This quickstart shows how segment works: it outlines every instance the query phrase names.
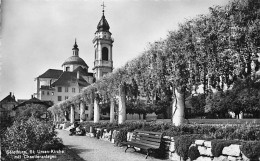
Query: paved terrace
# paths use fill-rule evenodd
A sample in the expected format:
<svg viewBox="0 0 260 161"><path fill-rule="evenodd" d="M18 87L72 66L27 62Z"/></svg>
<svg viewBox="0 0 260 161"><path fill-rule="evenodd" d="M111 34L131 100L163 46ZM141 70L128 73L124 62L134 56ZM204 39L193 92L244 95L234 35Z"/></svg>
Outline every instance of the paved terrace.
<svg viewBox="0 0 260 161"><path fill-rule="evenodd" d="M143 154L136 152L135 153L133 149L128 149L126 153L124 151L126 147L118 147L111 143L107 141L100 140L98 139L85 136L69 136L69 132L64 130L57 130L58 132L58 137L62 138L63 142L63 144L74 151L82 158L86 161L171 161L168 159L162 159L154 158L153 156L149 156L146 160L145 158L145 154Z"/></svg>

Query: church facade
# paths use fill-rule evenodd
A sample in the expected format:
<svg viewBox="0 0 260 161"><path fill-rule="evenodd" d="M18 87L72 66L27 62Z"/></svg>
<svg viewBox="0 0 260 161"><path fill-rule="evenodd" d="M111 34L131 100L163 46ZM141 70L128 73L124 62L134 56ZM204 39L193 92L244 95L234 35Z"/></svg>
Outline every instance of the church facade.
<svg viewBox="0 0 260 161"><path fill-rule="evenodd" d="M101 19L98 24L93 41L95 58L94 62L93 73L89 71L89 67L82 58L79 57L79 48L76 39L74 45L72 49L72 55L64 61L62 65L62 69L49 69L45 72L36 78L37 86L36 97L41 100L47 101L51 101L56 104L69 98L72 97L81 92L82 89L87 86L102 78L106 74L112 72L113 68L112 49L114 40L111 36L110 27L105 17L103 8L103 13Z"/></svg>

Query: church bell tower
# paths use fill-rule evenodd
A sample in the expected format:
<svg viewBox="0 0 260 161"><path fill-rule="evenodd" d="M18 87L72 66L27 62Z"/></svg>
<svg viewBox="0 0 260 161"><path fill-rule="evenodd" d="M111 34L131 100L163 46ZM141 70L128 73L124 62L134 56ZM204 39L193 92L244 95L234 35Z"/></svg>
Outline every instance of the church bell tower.
<svg viewBox="0 0 260 161"><path fill-rule="evenodd" d="M105 74L112 72L113 68L112 53L112 48L114 40L113 39L111 36L112 35L110 31L109 32L110 27L105 17L104 12L104 6L105 8L104 2L102 6L103 8L103 14L97 26L97 30L95 33L95 37L93 40L93 42L95 50L95 55L94 68L93 68L95 75L96 80L98 80L102 78Z"/></svg>

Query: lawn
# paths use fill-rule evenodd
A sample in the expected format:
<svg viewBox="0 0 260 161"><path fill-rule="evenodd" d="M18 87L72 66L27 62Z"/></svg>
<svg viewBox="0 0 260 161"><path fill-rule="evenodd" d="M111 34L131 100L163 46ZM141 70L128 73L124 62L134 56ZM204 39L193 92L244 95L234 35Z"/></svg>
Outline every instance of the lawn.
<svg viewBox="0 0 260 161"><path fill-rule="evenodd" d="M192 124L250 124L248 123L252 124L256 124L260 125L260 119L185 119L185 123ZM172 121L169 119L157 119L157 123L158 122L170 123ZM127 120L127 122L135 121L139 121L137 120Z"/></svg>

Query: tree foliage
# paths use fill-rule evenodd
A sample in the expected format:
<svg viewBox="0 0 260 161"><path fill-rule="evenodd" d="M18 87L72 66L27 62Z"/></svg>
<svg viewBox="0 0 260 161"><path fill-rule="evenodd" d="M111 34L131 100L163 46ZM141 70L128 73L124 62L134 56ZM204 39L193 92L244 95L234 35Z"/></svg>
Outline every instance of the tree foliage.
<svg viewBox="0 0 260 161"><path fill-rule="evenodd" d="M7 128L7 129L4 134L4 136L2 140L2 157L6 159L6 160L10 160L14 159L14 156L7 153L8 149L10 151L20 150L18 151L25 151L29 154L30 150L43 150L57 150L62 148L63 146L61 140L56 137L56 133L53 129L52 122L47 121L49 122L42 121L32 116L33 117L31 117L27 119L22 119L14 122L12 126Z"/></svg>
<svg viewBox="0 0 260 161"><path fill-rule="evenodd" d="M19 107L16 111L16 120L27 119L28 119L33 116L34 117L38 119L45 120L51 117L51 116L45 105L37 104L30 104L32 105L27 105Z"/></svg>
<svg viewBox="0 0 260 161"><path fill-rule="evenodd" d="M234 0L225 6L214 6L209 9L209 14L197 16L179 25L178 30L173 31L169 31L167 38L150 44L144 52L138 57L126 63L126 65L105 76L100 80L84 89L82 94L73 98L67 100L58 106L53 106L52 110L58 112L59 110L53 108L60 108L64 110L63 106L79 101L83 101L90 102L93 97L93 93L98 92L102 99L99 101L104 102L111 98L115 98L119 93L118 85L126 84L127 88L127 96L128 112L131 113L135 110L143 111L144 106L138 106L145 101L146 111L147 112L158 104L171 101L174 96L172 91L175 89L182 93L186 91L192 92L193 90L198 88L199 85L203 85L203 90L206 95L210 95L213 89L217 90L219 97L213 96L214 99L220 99L224 95L223 90L230 87L238 79L244 79L254 74L259 68L259 64L257 55L260 45L260 22L259 18L260 12L260 2L252 0L245 1L241 0ZM226 111L226 107L216 101L212 105L215 106L220 105L218 109Z"/></svg>
<svg viewBox="0 0 260 161"><path fill-rule="evenodd" d="M257 115L260 111L260 92L259 90L260 86L259 79L257 78L252 78L248 77L244 79L237 79L233 85L233 88L224 92L220 92L215 94L210 98L208 100L208 106L210 106L210 111L219 115L223 114L226 112L234 112L236 116L237 115L238 115L242 112L246 113L250 113L257 117Z"/></svg>

